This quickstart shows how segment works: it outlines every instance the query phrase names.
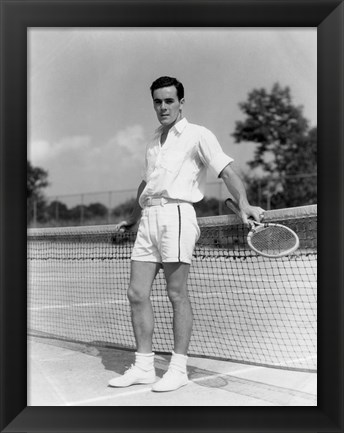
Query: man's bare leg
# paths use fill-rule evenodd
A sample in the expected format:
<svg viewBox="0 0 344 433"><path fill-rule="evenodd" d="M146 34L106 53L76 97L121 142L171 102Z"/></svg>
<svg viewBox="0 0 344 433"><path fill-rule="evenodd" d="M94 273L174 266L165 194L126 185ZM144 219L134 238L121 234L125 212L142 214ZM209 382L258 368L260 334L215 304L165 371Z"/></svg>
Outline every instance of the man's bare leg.
<svg viewBox="0 0 344 433"><path fill-rule="evenodd" d="M167 292L173 308L173 321L174 343L174 353L185 354L186 356L191 336L193 319L192 314L192 310L187 290L187 281L189 273L190 265L185 263L164 263L164 271L167 284Z"/></svg>
<svg viewBox="0 0 344 433"><path fill-rule="evenodd" d="M153 383L156 379L154 365L154 353L152 353L152 338L154 326L154 317L150 298L151 288L155 277L161 266L157 263L133 261L131 263L131 274L128 292L128 297L131 308L132 324L134 332L137 348L135 355L135 364L123 375L110 380L109 385L115 387L125 387L136 384L146 384Z"/></svg>
<svg viewBox="0 0 344 433"><path fill-rule="evenodd" d="M167 286L168 295L173 307L173 319L174 347L170 364L167 372L160 381L153 385L152 389L157 392L170 391L175 390L187 384L188 380L186 367L187 359L187 353L192 331L192 310L187 291L187 281L190 265L183 263L164 263L164 269Z"/></svg>
<svg viewBox="0 0 344 433"><path fill-rule="evenodd" d="M131 312L132 324L136 342L137 353L152 353L152 339L154 328L154 315L150 298L151 288L154 280L161 266L159 263L132 261L131 264L131 271L130 282L128 292L128 297L131 308Z"/></svg>

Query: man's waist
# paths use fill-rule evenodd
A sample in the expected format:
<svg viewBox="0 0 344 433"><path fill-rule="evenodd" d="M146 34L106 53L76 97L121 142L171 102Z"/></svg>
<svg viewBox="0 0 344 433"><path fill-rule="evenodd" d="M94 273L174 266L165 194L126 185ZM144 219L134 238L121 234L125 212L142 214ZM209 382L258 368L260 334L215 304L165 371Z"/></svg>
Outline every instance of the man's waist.
<svg viewBox="0 0 344 433"><path fill-rule="evenodd" d="M183 200L170 198L162 197L148 197L144 199L143 204L144 207L157 206L162 206L170 204L184 204L182 203L193 204L189 201Z"/></svg>

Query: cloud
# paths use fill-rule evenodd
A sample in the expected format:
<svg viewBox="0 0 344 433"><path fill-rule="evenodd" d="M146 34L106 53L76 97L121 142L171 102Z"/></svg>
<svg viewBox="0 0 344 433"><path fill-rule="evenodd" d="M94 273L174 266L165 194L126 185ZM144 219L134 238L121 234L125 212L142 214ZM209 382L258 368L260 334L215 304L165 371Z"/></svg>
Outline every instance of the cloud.
<svg viewBox="0 0 344 433"><path fill-rule="evenodd" d="M45 161L49 156L51 147L48 141L35 141L29 146L28 153L30 161L35 165Z"/></svg>
<svg viewBox="0 0 344 433"><path fill-rule="evenodd" d="M39 140L41 141L35 141L30 145L29 150L29 155L30 159L34 165L49 163L49 161L59 158L64 155L67 155L72 152L77 152L85 150L90 147L91 142L91 138L86 136L75 136L73 137L66 137L55 143L50 143L47 141Z"/></svg>
<svg viewBox="0 0 344 433"><path fill-rule="evenodd" d="M125 156L131 157L136 159L138 158L143 159L145 148L145 136L143 128L141 125L134 125L128 127L125 129L118 132L114 137L110 139L107 145L108 148L111 149L115 148L119 151Z"/></svg>
<svg viewBox="0 0 344 433"><path fill-rule="evenodd" d="M77 136L65 137L53 144L46 141L36 141L31 144L29 151L30 159L33 165L47 169L50 186L46 191L47 195L79 194L95 191L108 191L121 189L136 188L142 177L142 173L146 141L143 127L139 125L133 125L120 130L112 137L102 143L97 142L90 136Z"/></svg>

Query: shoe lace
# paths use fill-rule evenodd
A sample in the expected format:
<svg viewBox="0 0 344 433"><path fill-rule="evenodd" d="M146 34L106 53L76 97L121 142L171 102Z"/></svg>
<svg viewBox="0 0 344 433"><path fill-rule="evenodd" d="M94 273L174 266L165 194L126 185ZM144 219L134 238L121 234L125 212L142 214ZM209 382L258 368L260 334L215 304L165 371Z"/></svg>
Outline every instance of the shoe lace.
<svg viewBox="0 0 344 433"><path fill-rule="evenodd" d="M181 374L179 375L184 374L184 373L179 370L172 365L170 365L168 369L164 375L164 379L165 377L168 378L172 375L172 376L176 373Z"/></svg>
<svg viewBox="0 0 344 433"><path fill-rule="evenodd" d="M141 369L141 368L134 364L130 364L132 365L125 371L125 374L133 372L140 373L145 372L145 370Z"/></svg>
<svg viewBox="0 0 344 433"><path fill-rule="evenodd" d="M124 374L126 374L130 372L135 370L137 368L134 364L130 364L132 365L126 370Z"/></svg>
<svg viewBox="0 0 344 433"><path fill-rule="evenodd" d="M163 376L164 379L170 378L168 377L171 376L173 373L171 369L168 369L164 375Z"/></svg>

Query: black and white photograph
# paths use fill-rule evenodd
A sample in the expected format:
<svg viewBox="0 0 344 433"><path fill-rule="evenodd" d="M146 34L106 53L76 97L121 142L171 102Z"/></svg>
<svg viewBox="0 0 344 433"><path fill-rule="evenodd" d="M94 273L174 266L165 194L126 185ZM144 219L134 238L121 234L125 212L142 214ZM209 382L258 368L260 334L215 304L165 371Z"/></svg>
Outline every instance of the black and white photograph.
<svg viewBox="0 0 344 433"><path fill-rule="evenodd" d="M288 406L317 406L317 27L244 27L162 28L30 27L27 33L27 134L27 406Z"/></svg>
<svg viewBox="0 0 344 433"><path fill-rule="evenodd" d="M0 120L0 320L0 432L145 432L149 433L284 432L343 432L343 212L344 208L343 155L343 0L253 1L147 0L0 0Z"/></svg>

